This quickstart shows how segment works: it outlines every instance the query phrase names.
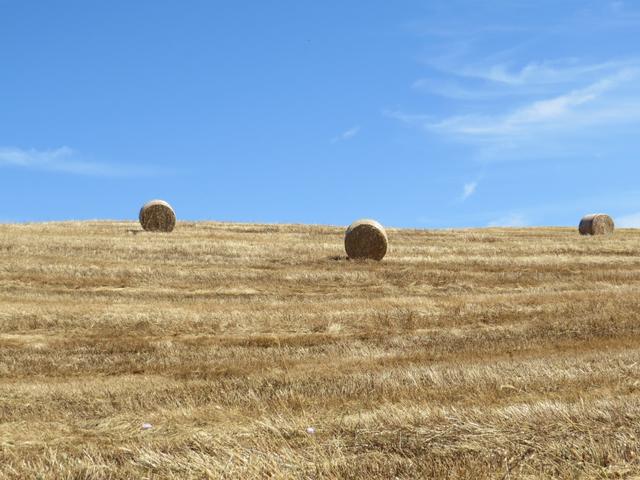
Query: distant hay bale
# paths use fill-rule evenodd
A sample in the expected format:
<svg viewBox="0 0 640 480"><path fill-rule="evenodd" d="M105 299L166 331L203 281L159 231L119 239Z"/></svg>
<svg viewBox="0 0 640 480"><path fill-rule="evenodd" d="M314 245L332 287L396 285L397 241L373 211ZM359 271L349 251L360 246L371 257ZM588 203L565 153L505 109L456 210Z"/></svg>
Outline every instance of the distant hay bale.
<svg viewBox="0 0 640 480"><path fill-rule="evenodd" d="M583 217L580 222L579 227L579 231L581 235L604 235L613 233L614 229L614 222L612 218L605 214L591 214Z"/></svg>
<svg viewBox="0 0 640 480"><path fill-rule="evenodd" d="M176 221L176 216L174 211L168 203L162 200L153 200L146 203L141 209L139 215L139 220L144 230L149 231L171 232L174 229Z"/></svg>
<svg viewBox="0 0 640 480"><path fill-rule="evenodd" d="M368 259L381 260L387 252L388 242L387 234L381 224L376 221L368 219L362 219L354 222L349 226L345 234L345 249L349 258L356 259Z"/></svg>

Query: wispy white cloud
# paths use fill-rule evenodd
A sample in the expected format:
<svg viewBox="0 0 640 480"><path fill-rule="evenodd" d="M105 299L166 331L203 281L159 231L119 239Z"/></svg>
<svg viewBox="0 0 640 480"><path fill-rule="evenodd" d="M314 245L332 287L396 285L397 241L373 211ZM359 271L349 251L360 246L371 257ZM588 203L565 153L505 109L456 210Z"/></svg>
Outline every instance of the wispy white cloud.
<svg viewBox="0 0 640 480"><path fill-rule="evenodd" d="M416 100L412 109L399 108L384 114L413 127L424 130L432 139L458 143L470 152L470 158L485 163L532 159L587 159L595 161L612 156L628 155L629 146L637 142L636 130L640 123L640 55L627 45L622 32L628 27L640 25L640 9L631 2L616 0L563 6L552 18L539 15L539 3L527 1L504 5L484 4L471 12L460 11L454 2L437 2L427 8L431 15L408 26L411 31L428 39L418 57L425 72L410 85L415 92L440 97ZM588 47L596 42L605 42L599 50ZM414 107L426 103L426 108Z"/></svg>
<svg viewBox="0 0 640 480"><path fill-rule="evenodd" d="M408 125L424 125L435 121L436 117L432 115L407 113L399 110L383 110L382 113L385 116L393 119L398 120Z"/></svg>
<svg viewBox="0 0 640 480"><path fill-rule="evenodd" d="M528 225L526 218L523 214L519 213L512 213L491 221L486 225L489 227L523 227Z"/></svg>
<svg viewBox="0 0 640 480"><path fill-rule="evenodd" d="M78 175L113 177L132 176L147 176L152 172L157 173L158 169L152 169L122 165L100 163L85 160L75 151L68 147L62 147L50 150L23 149L8 147L0 147L0 167L11 167L45 171L66 173Z"/></svg>
<svg viewBox="0 0 640 480"><path fill-rule="evenodd" d="M470 101L483 101L495 99L501 97L530 95L535 93L532 89L522 90L524 89L506 88L501 85L492 85L484 84L480 86L474 85L468 85L469 82L463 82L458 79L450 78L440 78L434 74L434 76L421 78L413 82L411 86L414 90L450 99Z"/></svg>
<svg viewBox="0 0 640 480"><path fill-rule="evenodd" d="M478 185L478 181L471 181L473 182L465 183L463 187L463 192L461 196L461 200L464 201L474 194Z"/></svg>
<svg viewBox="0 0 640 480"><path fill-rule="evenodd" d="M578 112L578 108L601 98L604 94L621 84L637 78L638 69L624 69L614 75L602 79L584 88L573 90L561 95L548 99L535 101L508 113L496 115L465 115L449 117L435 123L428 123L424 125L428 130L465 137L478 137L482 140L491 137L516 136L523 133L528 133L535 127L553 126L556 132L558 128L563 129L573 129L589 124L607 123L625 118L632 112L627 108L619 108L628 103L628 99L619 103L606 102L596 109L589 111L589 115L572 118L571 122L564 121ZM640 119L640 112L633 113L634 119Z"/></svg>
<svg viewBox="0 0 640 480"><path fill-rule="evenodd" d="M640 88L637 81L640 76L640 58L636 67L624 67L594 80L585 86L570 89L556 95L533 99L526 103L514 106L514 102L490 102L469 109L470 113L437 118L434 114L408 113L400 111L386 112L386 115L434 134L476 147L475 157L483 161L491 161L521 158L532 158L561 157L579 152L596 155L593 149L593 138L603 133L606 129L615 127L614 133L618 136L624 132L624 126L632 127L640 122ZM502 106L503 111L495 109Z"/></svg>
<svg viewBox="0 0 640 480"><path fill-rule="evenodd" d="M583 64L577 58L551 61L537 62L530 62L520 68L512 68L504 63L479 65L449 70L451 74L464 77L469 77L512 86L548 85L573 83L579 80L585 80L597 75L635 66L638 60L633 59Z"/></svg>
<svg viewBox="0 0 640 480"><path fill-rule="evenodd" d="M442 66L432 63L433 72L429 75L415 80L411 85L414 90L442 97L464 101L485 101L503 97L548 96L564 92L568 90L584 88L585 84L595 83L607 77L615 76L621 72L636 69L640 66L640 59L632 58L631 59L585 64L576 59L568 59L540 62L530 62L523 66L514 68L507 63L496 63L485 60L475 65L452 65Z"/></svg>
<svg viewBox="0 0 640 480"><path fill-rule="evenodd" d="M336 143L349 140L356 136L360 131L361 127L357 125L345 131L339 135L333 138L331 142Z"/></svg>

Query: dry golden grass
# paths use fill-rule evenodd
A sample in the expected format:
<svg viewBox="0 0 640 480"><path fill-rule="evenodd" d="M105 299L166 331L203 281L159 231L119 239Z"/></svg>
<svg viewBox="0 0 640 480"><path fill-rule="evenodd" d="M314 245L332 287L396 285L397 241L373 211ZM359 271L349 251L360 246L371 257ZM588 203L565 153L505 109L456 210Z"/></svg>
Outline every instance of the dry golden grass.
<svg viewBox="0 0 640 480"><path fill-rule="evenodd" d="M134 223L89 222L0 226L0 478L113 479L146 478L582 478L631 477L640 470L640 232L620 230L610 237L581 237L575 229L429 231L388 229L390 249L383 262L345 260L342 228L181 222L172 234L145 233Z"/></svg>

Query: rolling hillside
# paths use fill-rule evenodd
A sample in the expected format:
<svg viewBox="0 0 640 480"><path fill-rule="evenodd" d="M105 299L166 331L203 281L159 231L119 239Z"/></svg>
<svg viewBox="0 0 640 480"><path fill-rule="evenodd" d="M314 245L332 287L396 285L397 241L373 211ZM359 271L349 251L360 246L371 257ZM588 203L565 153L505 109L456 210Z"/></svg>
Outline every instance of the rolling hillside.
<svg viewBox="0 0 640 480"><path fill-rule="evenodd" d="M147 234L133 221L0 225L0 478L176 478L558 478L630 476L640 470L640 231L620 230L610 237L581 237L574 228L432 231L389 229L390 251L382 262L346 260L343 247L343 228L289 225L263 225L179 222L173 234Z"/></svg>

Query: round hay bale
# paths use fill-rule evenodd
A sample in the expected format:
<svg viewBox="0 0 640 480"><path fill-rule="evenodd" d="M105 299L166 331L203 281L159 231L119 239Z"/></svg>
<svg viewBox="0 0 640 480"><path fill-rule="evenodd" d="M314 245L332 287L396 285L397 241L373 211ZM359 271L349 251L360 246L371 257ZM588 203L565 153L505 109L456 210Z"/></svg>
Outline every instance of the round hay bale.
<svg viewBox="0 0 640 480"><path fill-rule="evenodd" d="M374 220L366 219L362 219L354 222L347 229L345 235L345 249L349 258L356 259L369 259L380 260L386 255L388 244L388 239L385 230L381 224Z"/></svg>
<svg viewBox="0 0 640 480"><path fill-rule="evenodd" d="M604 235L613 233L614 229L614 222L612 218L605 214L591 214L583 217L580 222L579 227L579 233L582 235Z"/></svg>
<svg viewBox="0 0 640 480"><path fill-rule="evenodd" d="M166 202L162 200L153 200L146 203L141 209L139 215L139 220L144 230L149 231L171 232L174 229L176 221L176 216L172 207Z"/></svg>

